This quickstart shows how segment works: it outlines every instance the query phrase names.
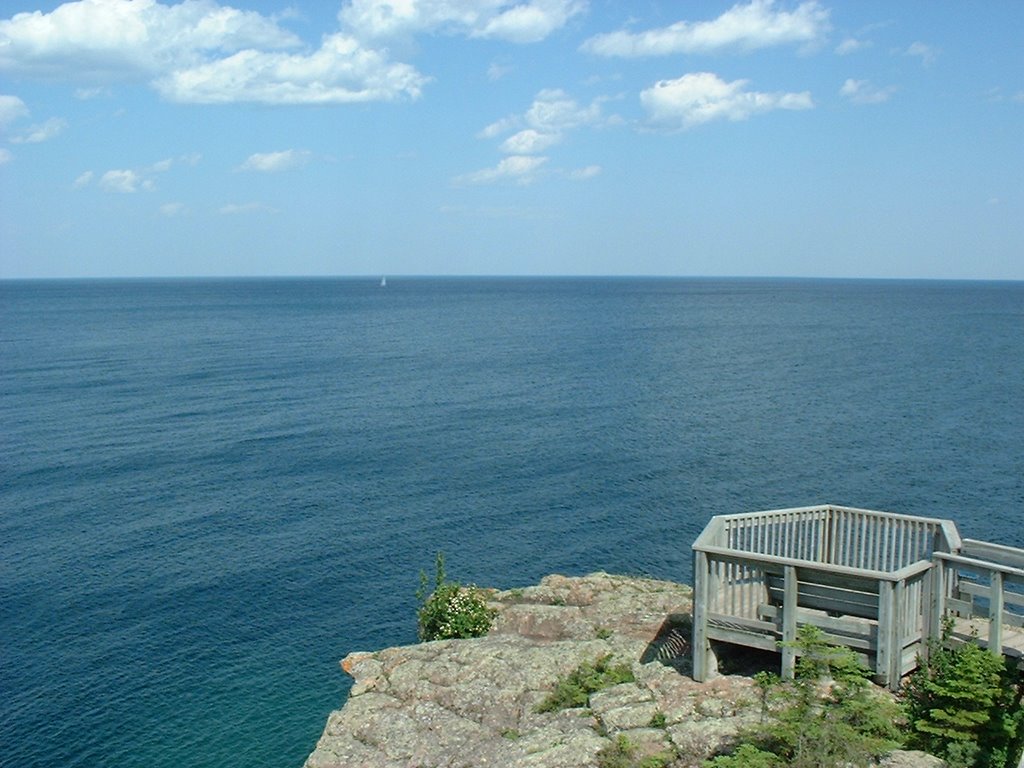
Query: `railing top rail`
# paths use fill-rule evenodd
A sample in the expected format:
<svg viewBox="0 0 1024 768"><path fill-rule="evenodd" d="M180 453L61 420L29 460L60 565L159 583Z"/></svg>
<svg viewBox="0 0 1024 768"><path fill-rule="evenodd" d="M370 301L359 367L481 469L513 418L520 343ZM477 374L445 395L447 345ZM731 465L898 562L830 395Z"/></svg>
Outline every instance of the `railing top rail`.
<svg viewBox="0 0 1024 768"><path fill-rule="evenodd" d="M1019 577L1024 577L1024 569L1016 568L988 561L948 553L936 552L933 556L944 561L984 571L997 572L1007 575Z"/></svg>
<svg viewBox="0 0 1024 768"><path fill-rule="evenodd" d="M728 521L753 519L764 517L782 515L796 515L810 513L817 513L826 512L830 509L830 505L819 505L815 506L811 506L791 508L786 508L739 513L732 513L715 517Z"/></svg>
<svg viewBox="0 0 1024 768"><path fill-rule="evenodd" d="M897 582L905 580L932 568L932 561L925 559L919 560L895 571L881 571L823 563L814 561L748 552L717 546L702 546L698 550L709 555L755 565L769 565L792 566L807 570L812 570L824 573L858 577L890 582ZM693 548L698 549L696 543Z"/></svg>
<svg viewBox="0 0 1024 768"><path fill-rule="evenodd" d="M1024 552L1024 549L1003 544L970 538L966 538L963 540L965 544L982 545L986 547L1011 553L1019 553Z"/></svg>
<svg viewBox="0 0 1024 768"><path fill-rule="evenodd" d="M950 552L955 552L959 551L962 545L962 541L958 530L953 520L942 520L941 528Z"/></svg>
<svg viewBox="0 0 1024 768"><path fill-rule="evenodd" d="M940 518L885 511L867 509L837 505L829 505L830 510L834 510L866 515L881 518L936 525L939 526L947 524L954 525L952 520L945 518Z"/></svg>
<svg viewBox="0 0 1024 768"><path fill-rule="evenodd" d="M1018 560L1024 557L1024 549L996 543L966 538L962 540L961 545L962 549L968 549L973 547L996 554L1004 556L1014 560Z"/></svg>
<svg viewBox="0 0 1024 768"><path fill-rule="evenodd" d="M718 538L724 531L725 522L722 516L714 516L708 522L691 547L696 550L706 546L710 546L712 542Z"/></svg>
<svg viewBox="0 0 1024 768"><path fill-rule="evenodd" d="M727 521L746 520L783 515L796 515L838 511L864 515L882 519L888 519L921 523L941 526L946 524L953 525L953 521L946 518L938 518L874 510L830 504L821 505L774 509L740 513L733 513L717 516L711 519L722 519Z"/></svg>

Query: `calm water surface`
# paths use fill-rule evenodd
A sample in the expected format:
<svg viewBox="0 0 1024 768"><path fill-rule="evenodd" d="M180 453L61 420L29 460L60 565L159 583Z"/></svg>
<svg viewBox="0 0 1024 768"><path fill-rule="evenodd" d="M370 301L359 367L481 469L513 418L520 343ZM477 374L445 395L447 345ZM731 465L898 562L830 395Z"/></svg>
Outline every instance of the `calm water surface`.
<svg viewBox="0 0 1024 768"><path fill-rule="evenodd" d="M692 540L713 514L827 502L955 518L964 534L1024 547L1024 283L618 279L392 279L384 290L374 280L0 281L0 766L299 766L311 750L330 711L343 703L349 685L336 664L347 652L413 641L417 574L443 549L453 578L500 587L530 584L549 572L577 574L602 569L688 581Z"/></svg>

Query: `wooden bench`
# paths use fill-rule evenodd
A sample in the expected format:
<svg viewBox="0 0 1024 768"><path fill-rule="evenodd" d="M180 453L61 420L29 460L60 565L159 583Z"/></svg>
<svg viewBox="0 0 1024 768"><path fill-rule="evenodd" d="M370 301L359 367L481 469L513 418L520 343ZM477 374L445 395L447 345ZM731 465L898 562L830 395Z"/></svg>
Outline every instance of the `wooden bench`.
<svg viewBox="0 0 1024 768"><path fill-rule="evenodd" d="M877 621L879 617L879 583L877 579L838 574L797 568L797 603L799 607L823 611L829 616L850 616ZM769 605L778 608L782 606L784 594L784 578L782 572L770 572L765 573Z"/></svg>

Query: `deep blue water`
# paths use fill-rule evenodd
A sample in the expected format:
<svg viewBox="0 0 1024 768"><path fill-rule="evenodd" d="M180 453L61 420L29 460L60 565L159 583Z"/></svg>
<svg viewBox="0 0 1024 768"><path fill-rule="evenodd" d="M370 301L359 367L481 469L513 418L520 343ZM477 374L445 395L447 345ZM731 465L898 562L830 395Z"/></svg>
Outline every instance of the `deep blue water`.
<svg viewBox="0 0 1024 768"><path fill-rule="evenodd" d="M1024 546L1024 283L637 279L391 279L386 289L369 280L55 281L0 283L0 766L44 766L300 766L348 688L336 662L348 652L413 641L417 574L443 549L452 578L503 587L530 584L549 572L582 573L602 569L689 581L691 541L713 514L825 502L955 518L964 534Z"/></svg>

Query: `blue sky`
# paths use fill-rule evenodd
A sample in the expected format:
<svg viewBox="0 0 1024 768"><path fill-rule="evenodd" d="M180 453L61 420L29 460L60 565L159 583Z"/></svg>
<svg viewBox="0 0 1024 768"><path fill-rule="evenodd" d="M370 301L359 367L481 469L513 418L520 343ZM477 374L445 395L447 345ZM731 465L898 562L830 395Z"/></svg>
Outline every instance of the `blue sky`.
<svg viewBox="0 0 1024 768"><path fill-rule="evenodd" d="M235 0L89 0L67 3L6 0L0 6L0 277L445 274L801 276L1024 279L1024 2L989 0L983 3L762 0L683 2L596 0Z"/></svg>

